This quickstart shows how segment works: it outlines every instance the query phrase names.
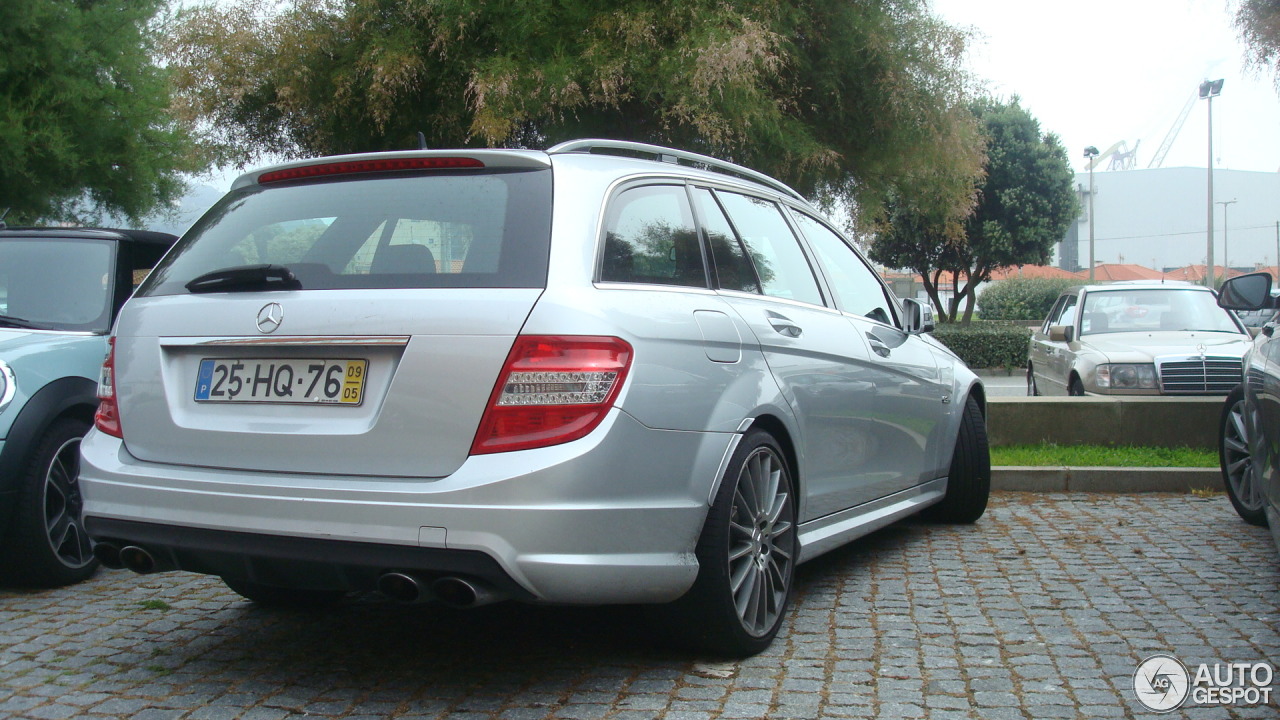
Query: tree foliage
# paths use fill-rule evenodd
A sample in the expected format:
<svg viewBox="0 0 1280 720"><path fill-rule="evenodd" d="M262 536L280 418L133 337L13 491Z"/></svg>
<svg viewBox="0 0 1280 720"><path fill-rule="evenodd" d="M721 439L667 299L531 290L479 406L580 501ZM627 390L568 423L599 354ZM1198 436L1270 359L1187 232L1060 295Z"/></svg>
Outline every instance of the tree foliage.
<svg viewBox="0 0 1280 720"><path fill-rule="evenodd" d="M135 218L178 197L183 189L180 171L199 169L189 136L168 115L169 92L165 76L152 60L154 34L153 19L165 4L163 0L6 0L0 31L0 212L9 208L8 222L28 223L43 220L77 220L107 212Z"/></svg>
<svg viewBox="0 0 1280 720"><path fill-rule="evenodd" d="M1014 98L1008 102L987 98L974 101L971 108L983 131L986 157L984 172L976 184L976 203L964 223L961 238L949 231L944 218L904 203L895 204L888 220L872 248L872 258L891 266L910 268L924 276L926 288L944 320L957 320L961 302L965 302L964 321L970 320L977 285L988 281L993 270L1014 265L1047 263L1053 248L1080 212L1072 186L1074 178L1064 149L1054 134L1042 134L1038 121ZM942 276L949 275L956 292L944 308L937 291Z"/></svg>
<svg viewBox="0 0 1280 720"><path fill-rule="evenodd" d="M864 217L873 214L893 187L908 192L948 168L977 166L976 129L963 104L968 80L959 63L966 36L932 16L926 0L858 0L853 2L753 0L627 0L297 0L282 10L266 0L242 0L187 11L165 50L178 79L183 117L199 121L227 159L243 165L266 154L290 157L414 147L420 130L431 147L503 146L540 148L573 137L601 137L667 144L728 159L774 175L811 197L848 200ZM960 192L932 194L941 203L964 206L970 198Z"/></svg>
<svg viewBox="0 0 1280 720"><path fill-rule="evenodd" d="M1235 14L1235 24L1241 39L1248 48L1248 59L1254 66L1267 69L1275 76L1275 81L1280 88L1280 0L1239 0Z"/></svg>

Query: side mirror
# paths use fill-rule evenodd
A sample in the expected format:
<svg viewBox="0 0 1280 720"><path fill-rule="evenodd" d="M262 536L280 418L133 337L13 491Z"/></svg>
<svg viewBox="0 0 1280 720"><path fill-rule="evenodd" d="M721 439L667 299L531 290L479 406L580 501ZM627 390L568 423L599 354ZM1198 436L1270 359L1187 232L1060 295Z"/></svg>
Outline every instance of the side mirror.
<svg viewBox="0 0 1280 720"><path fill-rule="evenodd" d="M1222 284L1217 302L1220 307L1232 310L1257 310L1272 307L1273 303L1270 295L1272 280L1270 275L1266 273L1252 273L1227 280Z"/></svg>
<svg viewBox="0 0 1280 720"><path fill-rule="evenodd" d="M1074 328L1070 325L1056 325L1049 327L1049 340L1056 342L1071 342L1074 338Z"/></svg>
<svg viewBox="0 0 1280 720"><path fill-rule="evenodd" d="M932 332L935 328L934 314L930 305L922 301L910 298L902 299L904 318L904 329L910 334L918 334Z"/></svg>

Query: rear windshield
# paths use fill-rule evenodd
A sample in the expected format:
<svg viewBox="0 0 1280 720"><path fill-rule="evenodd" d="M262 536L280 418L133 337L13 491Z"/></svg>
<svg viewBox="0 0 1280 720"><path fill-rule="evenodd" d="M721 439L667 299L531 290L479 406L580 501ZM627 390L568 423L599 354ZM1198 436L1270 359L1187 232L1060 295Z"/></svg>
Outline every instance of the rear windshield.
<svg viewBox="0 0 1280 720"><path fill-rule="evenodd" d="M360 175L333 181L257 186L236 191L223 198L188 232L150 276L139 295L186 294L186 283L209 272L250 265L271 264L289 267L304 289L389 288L520 288L545 286L550 238L551 170L496 172L453 171L433 174Z"/></svg>

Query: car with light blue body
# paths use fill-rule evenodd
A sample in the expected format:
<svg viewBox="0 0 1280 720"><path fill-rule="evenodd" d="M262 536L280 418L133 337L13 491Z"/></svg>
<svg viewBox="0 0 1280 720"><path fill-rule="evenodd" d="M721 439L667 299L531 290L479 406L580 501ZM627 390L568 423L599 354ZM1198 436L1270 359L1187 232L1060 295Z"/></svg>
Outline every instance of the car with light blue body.
<svg viewBox="0 0 1280 720"><path fill-rule="evenodd" d="M113 320L134 287L134 277L152 267L177 238L170 234L129 230L62 228L0 228L0 543L0 584L56 587L89 577L98 565L80 519L82 499L77 480L80 438L89 430L97 404L97 384Z"/></svg>

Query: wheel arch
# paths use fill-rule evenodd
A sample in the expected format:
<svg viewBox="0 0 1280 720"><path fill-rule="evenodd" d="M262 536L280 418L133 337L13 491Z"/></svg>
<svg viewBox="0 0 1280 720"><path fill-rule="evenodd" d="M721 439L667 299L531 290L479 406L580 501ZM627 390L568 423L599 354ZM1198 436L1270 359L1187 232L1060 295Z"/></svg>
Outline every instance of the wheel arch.
<svg viewBox="0 0 1280 720"><path fill-rule="evenodd" d="M49 383L36 392L26 401L11 427L0 454L0 493L14 491L14 484L33 448L40 438L57 419L64 417L72 417L91 424L98 403L96 382L82 377L64 377Z"/></svg>

